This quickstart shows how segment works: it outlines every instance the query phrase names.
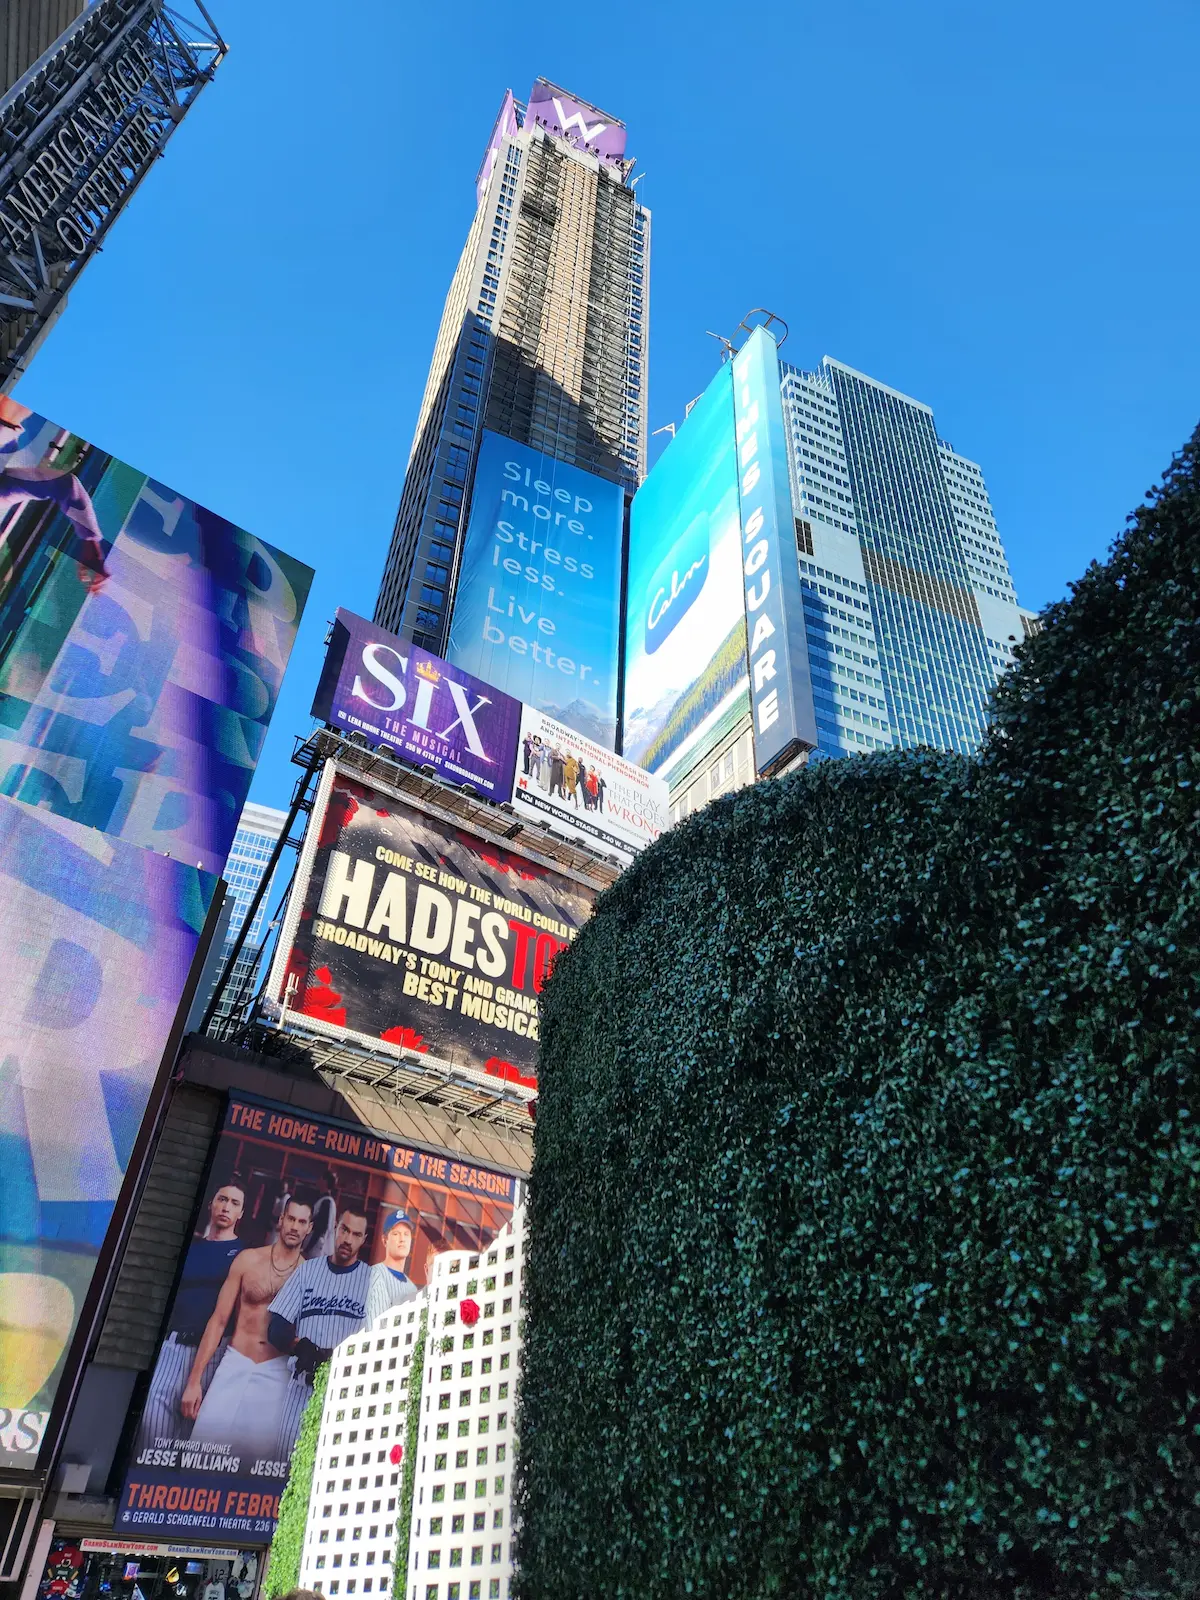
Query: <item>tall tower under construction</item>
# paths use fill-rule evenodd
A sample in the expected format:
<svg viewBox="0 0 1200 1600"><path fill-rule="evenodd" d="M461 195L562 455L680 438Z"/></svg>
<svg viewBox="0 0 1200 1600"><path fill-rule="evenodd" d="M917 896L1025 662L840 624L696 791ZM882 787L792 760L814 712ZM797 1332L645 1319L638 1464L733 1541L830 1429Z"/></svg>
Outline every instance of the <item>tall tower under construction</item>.
<svg viewBox="0 0 1200 1600"><path fill-rule="evenodd" d="M395 526L375 610L375 621L439 655L445 654L483 429L632 492L646 471L647 423L649 212L639 204L622 121L539 77L524 105L506 93L476 180L476 211L446 300L416 426Z"/></svg>

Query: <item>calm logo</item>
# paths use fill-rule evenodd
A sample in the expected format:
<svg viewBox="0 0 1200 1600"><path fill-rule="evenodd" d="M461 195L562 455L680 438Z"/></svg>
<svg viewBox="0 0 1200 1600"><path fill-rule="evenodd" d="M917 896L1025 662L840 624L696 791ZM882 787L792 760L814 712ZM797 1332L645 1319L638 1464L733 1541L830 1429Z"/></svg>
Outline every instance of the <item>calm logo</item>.
<svg viewBox="0 0 1200 1600"><path fill-rule="evenodd" d="M708 576L709 564L709 516L706 510L696 515L674 547L655 572L649 584L645 628L645 649L647 656L657 651L698 597Z"/></svg>

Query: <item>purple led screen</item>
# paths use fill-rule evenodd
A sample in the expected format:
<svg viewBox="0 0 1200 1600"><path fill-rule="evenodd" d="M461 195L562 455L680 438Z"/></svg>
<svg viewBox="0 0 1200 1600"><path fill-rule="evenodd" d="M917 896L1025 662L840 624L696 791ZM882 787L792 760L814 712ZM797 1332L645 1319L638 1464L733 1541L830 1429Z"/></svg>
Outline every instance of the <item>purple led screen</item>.
<svg viewBox="0 0 1200 1600"><path fill-rule="evenodd" d="M400 757L416 765L430 765L453 783L471 783L483 798L506 804L511 796L522 710L520 702L479 679L366 620L339 607L324 669L311 710L314 716L345 732L360 732L373 742L389 744Z"/></svg>
<svg viewBox="0 0 1200 1600"><path fill-rule="evenodd" d="M0 1458L0 1467L33 1469L66 1356L192 963L216 880L194 867L0 796L0 929L4 950L4 980L0 987Z"/></svg>
<svg viewBox="0 0 1200 1600"><path fill-rule="evenodd" d="M606 163L614 164L624 159L627 134L626 125L612 119L585 101L576 99L546 80L538 78L530 92L526 125L539 124L552 134L566 138L579 147L587 150Z"/></svg>
<svg viewBox="0 0 1200 1600"><path fill-rule="evenodd" d="M218 875L222 871L270 720L312 578L312 569L85 440L5 397L0 399L0 792L135 845L145 846Z"/></svg>
<svg viewBox="0 0 1200 1600"><path fill-rule="evenodd" d="M512 90L506 90L490 139L484 158L476 178L477 206L482 200L492 174L500 147L504 138L519 131L519 124Z"/></svg>

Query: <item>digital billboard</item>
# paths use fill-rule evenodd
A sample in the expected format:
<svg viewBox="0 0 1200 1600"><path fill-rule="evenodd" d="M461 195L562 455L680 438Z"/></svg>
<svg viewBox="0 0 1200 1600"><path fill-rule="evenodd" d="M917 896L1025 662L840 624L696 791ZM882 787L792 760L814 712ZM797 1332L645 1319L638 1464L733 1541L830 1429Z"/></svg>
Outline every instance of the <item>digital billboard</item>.
<svg viewBox="0 0 1200 1600"><path fill-rule="evenodd" d="M135 468L9 399L0 396L0 793L219 875L223 868L268 727L312 579L312 569Z"/></svg>
<svg viewBox="0 0 1200 1600"><path fill-rule="evenodd" d="M796 550L794 521L776 342L765 329L758 326L732 360L737 446L744 588L755 766L760 777L781 769L802 750L816 748L817 734Z"/></svg>
<svg viewBox="0 0 1200 1600"><path fill-rule="evenodd" d="M4 981L0 988L0 1467L34 1469L48 1415L195 953L216 880L193 866L0 796L0 935L4 951Z"/></svg>
<svg viewBox="0 0 1200 1600"><path fill-rule="evenodd" d="M501 804L510 798L521 710L519 702L406 640L339 607L311 714L344 732L360 732L374 744L387 743L401 757L417 765L434 767L451 784L470 783L482 797Z"/></svg>
<svg viewBox="0 0 1200 1600"><path fill-rule="evenodd" d="M448 661L611 749L615 748L624 496L620 486L485 429L480 448L447 650Z"/></svg>
<svg viewBox="0 0 1200 1600"><path fill-rule="evenodd" d="M0 1419L0 1463L31 1468L205 920L255 769L311 582L312 570L166 486L7 397L0 397L0 885L0 942L8 963L0 1010Z"/></svg>
<svg viewBox="0 0 1200 1600"><path fill-rule="evenodd" d="M522 1181L511 1174L386 1136L235 1093L230 1097L196 1225L185 1254L126 1472L115 1524L118 1534L270 1541L293 1449L317 1368L335 1346L369 1321L411 1300L427 1281L432 1257L446 1250L483 1251L512 1217ZM344 1466L379 1469L401 1431L396 1419L404 1398L403 1362L397 1356L348 1420Z"/></svg>
<svg viewBox="0 0 1200 1600"><path fill-rule="evenodd" d="M580 840L627 863L670 824L667 783L532 708L523 707L512 801L517 812L541 821L549 821L555 833Z"/></svg>
<svg viewBox="0 0 1200 1600"><path fill-rule="evenodd" d="M654 773L665 774L747 693L745 618L731 366L723 365L633 498L630 521L626 615L623 756Z"/></svg>
<svg viewBox="0 0 1200 1600"><path fill-rule="evenodd" d="M365 786L330 763L325 769L267 987L268 998L305 1018L320 1031L427 1054L460 1067L535 1088L539 993L559 950L573 940L593 908L590 888L416 805Z"/></svg>

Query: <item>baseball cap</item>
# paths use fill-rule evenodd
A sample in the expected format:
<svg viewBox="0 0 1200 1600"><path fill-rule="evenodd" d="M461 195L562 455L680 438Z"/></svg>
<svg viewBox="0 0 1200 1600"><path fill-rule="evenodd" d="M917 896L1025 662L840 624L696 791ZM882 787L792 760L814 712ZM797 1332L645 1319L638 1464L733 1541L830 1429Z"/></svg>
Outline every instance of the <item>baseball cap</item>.
<svg viewBox="0 0 1200 1600"><path fill-rule="evenodd" d="M401 1209L397 1209L385 1214L382 1231L386 1234L399 1224L403 1224L413 1230L413 1222L409 1215Z"/></svg>

